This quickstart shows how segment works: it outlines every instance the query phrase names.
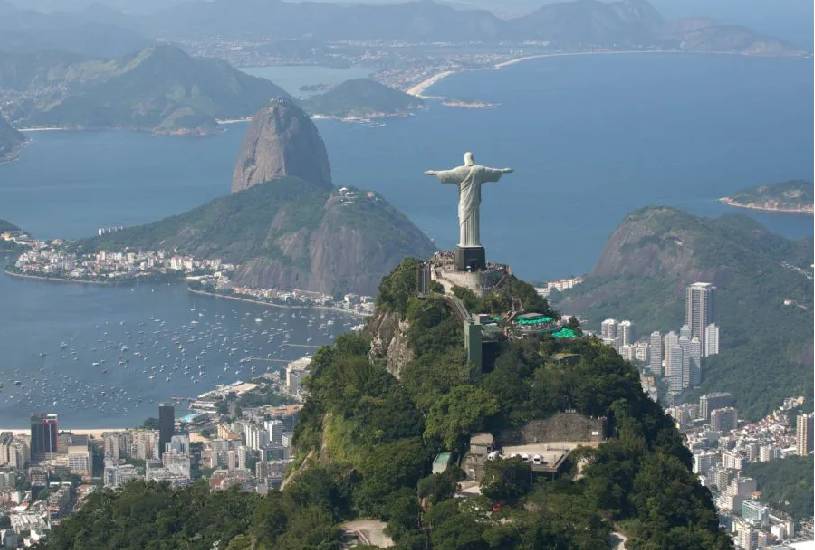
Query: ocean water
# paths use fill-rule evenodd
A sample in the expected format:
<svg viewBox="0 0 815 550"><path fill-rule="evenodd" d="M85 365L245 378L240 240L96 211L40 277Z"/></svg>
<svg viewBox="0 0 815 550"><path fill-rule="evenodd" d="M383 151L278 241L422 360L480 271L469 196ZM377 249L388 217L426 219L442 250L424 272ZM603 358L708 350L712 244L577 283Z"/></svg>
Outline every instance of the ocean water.
<svg viewBox="0 0 815 550"><path fill-rule="evenodd" d="M698 214L742 213L756 218L776 232L795 238L812 234L812 217L761 214L724 207L716 199L746 186L795 178L812 179L812 60L664 54L632 54L559 57L520 63L503 69L465 72L443 80L429 91L433 95L489 101L497 106L486 109L447 108L435 100L415 116L387 120L384 126L365 126L325 120L317 122L330 154L334 183L376 190L402 210L443 248L454 245L457 234L455 191L422 173L461 164L463 151L472 150L480 163L514 168L516 172L483 190L482 238L490 258L510 263L517 275L534 281L590 271L611 231L632 210L654 203L679 207ZM318 311L293 319L263 307L190 295L180 286L103 287L21 280L0 276L0 426L24 426L29 413L47 409L61 413L74 427L140 423L163 398L202 392L214 384L246 376L243 354L293 359L309 349L282 346L282 329L289 331L290 343L314 345L328 341L353 320L337 320L330 330L321 328ZM29 133L32 139L18 161L0 166L0 215L43 238L89 236L100 226L143 223L183 211L227 192L245 124L233 124L220 135L200 138L159 137L126 131ZM148 360L128 358L128 367L119 366L122 344L132 353L139 348L126 342L141 330L150 335ZM202 350L198 338L207 335L239 343L237 352ZM180 353L176 340L193 338ZM151 328L157 317L167 323L164 329ZM164 364L164 376L147 378Z"/></svg>
<svg viewBox="0 0 815 550"><path fill-rule="evenodd" d="M182 284L146 284L119 286L41 281L4 276L0 276L0 352L0 428L24 428L29 415L38 411L58 412L65 427L124 427L137 425L150 416L156 416L157 403L176 397L192 397L221 384L247 379L269 371L279 371L289 361L314 352L317 345L325 345L360 321L354 317L326 311L272 308L247 302L220 299L189 293Z"/></svg>
<svg viewBox="0 0 815 550"><path fill-rule="evenodd" d="M373 71L369 68L362 66L355 66L344 68L292 65L282 65L278 66L242 68L248 74L273 81L287 92L293 96L303 98L320 93L323 90L303 90L302 87L320 85L331 87L349 79L367 78Z"/></svg>

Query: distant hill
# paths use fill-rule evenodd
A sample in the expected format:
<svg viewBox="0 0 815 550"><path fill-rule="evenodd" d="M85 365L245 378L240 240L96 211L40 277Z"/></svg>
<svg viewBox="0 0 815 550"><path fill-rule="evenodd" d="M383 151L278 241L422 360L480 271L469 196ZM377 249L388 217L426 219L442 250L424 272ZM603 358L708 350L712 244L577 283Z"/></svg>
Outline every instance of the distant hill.
<svg viewBox="0 0 815 550"><path fill-rule="evenodd" d="M0 115L0 163L12 160L16 157L22 144L25 142L25 136L14 128Z"/></svg>
<svg viewBox="0 0 815 550"><path fill-rule="evenodd" d="M215 33L231 37L275 37L276 39L314 37L324 40L441 40L464 41L498 38L506 24L486 10L458 10L446 5L430 1L415 1L397 4L345 4L325 2L286 2L278 0L215 0L210 2L194 1L178 4L141 20L141 28L157 36L198 37Z"/></svg>
<svg viewBox="0 0 815 550"><path fill-rule="evenodd" d="M4 219L0 219L0 232L13 231L18 231L21 229L14 224Z"/></svg>
<svg viewBox="0 0 815 550"><path fill-rule="evenodd" d="M371 79L352 79L343 82L322 94L313 96L303 101L303 107L312 114L340 117L358 117L363 118L405 114L417 109L424 105L422 100L398 90L384 85Z"/></svg>
<svg viewBox="0 0 815 550"><path fill-rule="evenodd" d="M598 0L583 0L579 1L547 4L530 14L510 21L509 25L517 36L551 41L562 47L582 47L600 45L630 46L656 43L663 19L654 7L644 0L624 0L616 2L602 2Z"/></svg>
<svg viewBox="0 0 815 550"><path fill-rule="evenodd" d="M732 206L772 212L803 213L813 214L813 183L800 180L792 180L773 184L756 186L744 190L727 197L723 197L721 201Z"/></svg>
<svg viewBox="0 0 815 550"><path fill-rule="evenodd" d="M344 192L292 176L253 186L247 190L214 200L188 212L153 223L129 228L84 242L83 246L95 249L120 250L124 248L176 250L204 258L220 258L243 265L235 277L238 284L264 288L296 288L321 291L329 294L351 292L374 294L380 278L407 255L429 255L435 249L429 239L402 214L377 195L355 190Z"/></svg>
<svg viewBox="0 0 815 550"><path fill-rule="evenodd" d="M755 419L771 410L786 396L812 393L813 344L812 295L812 241L794 242L769 232L760 224L742 215L729 215L714 219L697 217L672 208L644 208L629 215L610 237L598 262L583 284L552 297L556 307L567 313L578 313L586 317L590 326L597 328L601 320L608 317L631 319L640 335L656 330L677 330L684 322L684 290L687 284L697 281L712 281L717 287L717 322L721 328L721 354L704 362L702 391L733 391L741 414ZM784 300L793 300L793 305L784 305Z"/></svg>
<svg viewBox="0 0 815 550"><path fill-rule="evenodd" d="M59 11L52 13L44 13L30 9L18 8L7 2L0 2L0 52L27 53L48 50L59 50L87 56L100 57L112 57L130 54L148 46L150 42L142 33L135 29L136 21L99 6L80 12L71 13Z"/></svg>
<svg viewBox="0 0 815 550"><path fill-rule="evenodd" d="M63 55L38 54L37 59L42 59L44 66L41 70L24 69L22 75L11 70L24 64L31 56L18 58L17 64L0 71L0 79L11 80L18 86L50 85L52 89L42 92L46 99L24 107L15 114L25 124L41 126L88 127L122 127L149 130L159 133L203 133L215 129L216 119L236 118L250 116L273 97L288 97L284 91L269 81L247 75L221 60L194 58L175 46L161 45L145 49L134 55L110 60L74 60Z"/></svg>

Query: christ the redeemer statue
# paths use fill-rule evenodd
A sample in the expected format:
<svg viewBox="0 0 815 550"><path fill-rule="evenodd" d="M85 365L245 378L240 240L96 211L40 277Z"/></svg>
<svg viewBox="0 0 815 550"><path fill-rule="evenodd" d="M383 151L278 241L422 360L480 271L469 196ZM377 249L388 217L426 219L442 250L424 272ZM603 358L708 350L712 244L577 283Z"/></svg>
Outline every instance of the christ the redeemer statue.
<svg viewBox="0 0 815 550"><path fill-rule="evenodd" d="M475 164L473 154L468 152L464 154L464 164L449 170L440 171L428 170L424 174L436 176L442 184L454 184L458 186L459 193L458 214L460 234L458 246L456 252L456 268L463 270L476 270L485 267L485 260L484 249L480 242L480 219L481 187L483 183L498 182L503 174L513 173L511 168L497 169Z"/></svg>

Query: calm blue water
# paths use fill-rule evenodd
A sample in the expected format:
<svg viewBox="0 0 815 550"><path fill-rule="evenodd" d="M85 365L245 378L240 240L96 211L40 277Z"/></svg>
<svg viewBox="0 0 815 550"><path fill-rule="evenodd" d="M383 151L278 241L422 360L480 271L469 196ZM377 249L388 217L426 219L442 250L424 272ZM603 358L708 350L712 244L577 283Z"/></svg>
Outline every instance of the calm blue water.
<svg viewBox="0 0 815 550"><path fill-rule="evenodd" d="M403 210L443 246L452 246L457 235L454 190L422 175L425 168L444 168L461 163L461 152L472 149L480 163L516 168L514 173L486 191L482 208L482 239L490 256L510 263L521 276L535 279L585 272L591 268L610 232L629 211L651 204L668 204L709 216L729 211L715 199L746 186L795 178L812 179L812 60L761 59L726 56L635 54L552 58L517 64L500 71L474 71L444 80L431 90L431 94L482 99L501 104L498 108L481 110L435 107L415 117L391 122L383 129L325 121L320 124L338 183L353 183L378 190ZM756 216L772 228L793 238L812 233L812 217Z"/></svg>
<svg viewBox="0 0 815 550"><path fill-rule="evenodd" d="M156 416L156 404L175 396L190 397L204 392L219 384L245 380L267 371L280 369L288 361L314 352L314 346L325 344L360 321L328 312L288 310L191 294L181 285L153 284L111 287L73 283L35 281L0 275L0 351L0 428L25 427L30 413L47 410L59 413L65 427L124 427L139 424L149 416ZM245 357L260 357L266 360L240 362Z"/></svg>
<svg viewBox="0 0 815 550"><path fill-rule="evenodd" d="M515 173L485 190L482 211L482 235L489 257L510 263L520 277L539 279L582 273L591 268L608 236L628 211L650 204L668 204L709 216L732 211L715 201L718 197L750 185L794 178L812 178L812 60L650 54L550 58L515 65L499 71L471 71L444 80L431 90L434 95L483 99L500 105L491 109L451 109L434 102L414 117L390 120L381 128L332 121L317 122L330 154L335 182L377 190L406 213L441 246L452 246L457 234L454 190L421 173L426 169L459 165L463 151L472 149L481 163L514 167ZM222 351L191 359L202 350L192 341L184 357L175 352L158 364L156 353L139 368L116 368L104 375L90 365L101 355L115 368L128 331L156 316L174 330L157 334L157 349L174 347L173 339L203 331L247 344L238 348L262 355L298 356L261 331L281 329L283 319L264 317L263 330L252 321L262 307L193 297L178 287L105 288L18 280L0 275L0 383L0 424L24 425L29 413L44 408L54 409L75 425L126 425L141 421L161 399L203 390L234 371L235 358ZM228 192L233 165L245 125L231 125L221 135L203 138L158 137L125 131L35 133L18 162L0 166L0 218L9 219L41 237L83 237L104 225L142 223L177 213ZM776 231L795 238L812 234L812 217L751 214ZM309 334L308 320L287 319L292 342L331 337L332 331ZM149 379L145 368L178 365L170 377ZM207 375L194 384L183 368L200 366ZM76 360L59 349L63 340L82 355ZM30 388L20 391L12 382L29 377ZM87 394L72 403L62 389Z"/></svg>
<svg viewBox="0 0 815 550"><path fill-rule="evenodd" d="M349 79L367 78L371 74L372 70L366 67L356 66L345 68L337 68L314 66L284 65L278 66L243 68L243 71L254 76L271 80L294 97L307 97L321 92L321 90L302 90L302 86L324 85L330 87Z"/></svg>

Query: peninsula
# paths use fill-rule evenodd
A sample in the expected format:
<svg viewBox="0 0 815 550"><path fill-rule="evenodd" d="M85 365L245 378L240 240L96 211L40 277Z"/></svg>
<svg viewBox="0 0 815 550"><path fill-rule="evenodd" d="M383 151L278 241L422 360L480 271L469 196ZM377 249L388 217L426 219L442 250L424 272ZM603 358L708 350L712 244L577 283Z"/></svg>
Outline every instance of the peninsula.
<svg viewBox="0 0 815 550"><path fill-rule="evenodd" d="M789 181L752 187L736 193L731 196L722 197L720 201L731 206L769 212L801 214L813 214L813 186L811 182L800 180L791 180Z"/></svg>

